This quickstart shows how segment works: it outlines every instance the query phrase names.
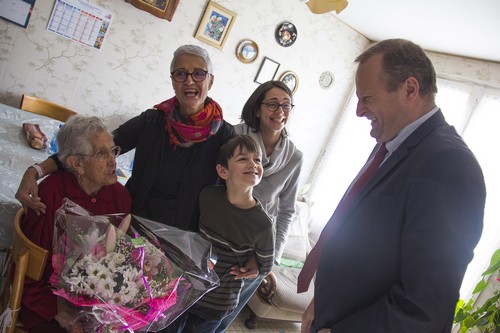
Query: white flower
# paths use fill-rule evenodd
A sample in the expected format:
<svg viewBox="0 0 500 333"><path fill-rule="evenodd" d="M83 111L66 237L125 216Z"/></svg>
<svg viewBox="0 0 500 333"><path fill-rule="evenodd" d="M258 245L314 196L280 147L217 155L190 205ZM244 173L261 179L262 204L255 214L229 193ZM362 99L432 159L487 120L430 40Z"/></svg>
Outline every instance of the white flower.
<svg viewBox="0 0 500 333"><path fill-rule="evenodd" d="M122 285L119 293L121 296L124 305L125 304L126 304L133 301L135 298L138 292L138 290L135 284L136 283L127 283L123 285Z"/></svg>
<svg viewBox="0 0 500 333"><path fill-rule="evenodd" d="M110 252L112 253L108 253L105 259L107 263L109 268L113 271L117 271L120 270L120 266L125 262L126 258L124 254L123 253L115 252Z"/></svg>
<svg viewBox="0 0 500 333"><path fill-rule="evenodd" d="M105 279L110 276L112 275L110 271L107 266L100 261L96 262L89 262L87 268L86 267L86 272L89 277L96 277L100 279Z"/></svg>
<svg viewBox="0 0 500 333"><path fill-rule="evenodd" d="M111 299L113 296L114 292L114 288L117 284L118 283L109 277L107 278L98 280L97 283L97 292L100 296L102 298L106 299Z"/></svg>
<svg viewBox="0 0 500 333"><path fill-rule="evenodd" d="M84 293L85 289L83 278L81 275L76 275L78 276L70 277L63 277L64 281L68 283L71 287L71 291L77 293L77 294Z"/></svg>
<svg viewBox="0 0 500 333"><path fill-rule="evenodd" d="M81 244L85 244L84 248L79 249L71 254L77 254L83 252L87 254L73 259L70 255L67 263L72 266L67 274L60 276L68 291L75 295L86 297L100 302L133 308L152 297L163 297L171 288L168 282L169 267L162 252L148 241L142 238L142 249L136 248L137 244L127 239L123 231L110 226L104 235L100 235L96 229L85 236L78 236L81 240ZM130 217L128 221L124 221L121 226L124 231L130 222ZM147 273L140 269L143 265Z"/></svg>

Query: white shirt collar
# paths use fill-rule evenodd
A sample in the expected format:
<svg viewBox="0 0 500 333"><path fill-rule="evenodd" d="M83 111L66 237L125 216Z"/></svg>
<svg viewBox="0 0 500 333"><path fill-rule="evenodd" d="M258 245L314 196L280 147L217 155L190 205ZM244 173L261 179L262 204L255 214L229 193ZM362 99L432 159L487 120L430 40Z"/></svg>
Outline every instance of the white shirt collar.
<svg viewBox="0 0 500 333"><path fill-rule="evenodd" d="M389 153L386 158L393 152L422 124L436 113L438 112L439 108L437 105L432 110L426 113L422 116L406 126L397 134L395 138L391 140L386 142L386 147Z"/></svg>

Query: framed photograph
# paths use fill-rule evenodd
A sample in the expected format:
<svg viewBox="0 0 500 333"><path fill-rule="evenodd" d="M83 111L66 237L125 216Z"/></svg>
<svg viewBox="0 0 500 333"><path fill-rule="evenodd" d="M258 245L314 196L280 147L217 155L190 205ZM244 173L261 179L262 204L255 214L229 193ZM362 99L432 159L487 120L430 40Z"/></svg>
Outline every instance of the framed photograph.
<svg viewBox="0 0 500 333"><path fill-rule="evenodd" d="M4 1L0 0L0 17L8 21L18 25L24 28L27 28L36 0L16 0Z"/></svg>
<svg viewBox="0 0 500 333"><path fill-rule="evenodd" d="M265 56L257 74L254 80L254 82L261 84L268 81L273 80L277 72L280 65L280 64L273 60Z"/></svg>
<svg viewBox="0 0 500 333"><path fill-rule="evenodd" d="M211 1L210 0L200 22L194 37L200 40L219 49L222 49L236 17L235 13Z"/></svg>
<svg viewBox="0 0 500 333"><path fill-rule="evenodd" d="M236 50L236 55L239 60L244 63L251 63L256 60L259 50L257 45L254 41L248 40L244 40L239 43L239 44Z"/></svg>
<svg viewBox="0 0 500 333"><path fill-rule="evenodd" d="M294 94L297 90L299 82L298 77L294 72L290 71L286 71L280 76L280 80L288 86L292 92Z"/></svg>
<svg viewBox="0 0 500 333"><path fill-rule="evenodd" d="M124 0L127 2L140 9L150 13L157 17L171 21L178 4L180 0Z"/></svg>

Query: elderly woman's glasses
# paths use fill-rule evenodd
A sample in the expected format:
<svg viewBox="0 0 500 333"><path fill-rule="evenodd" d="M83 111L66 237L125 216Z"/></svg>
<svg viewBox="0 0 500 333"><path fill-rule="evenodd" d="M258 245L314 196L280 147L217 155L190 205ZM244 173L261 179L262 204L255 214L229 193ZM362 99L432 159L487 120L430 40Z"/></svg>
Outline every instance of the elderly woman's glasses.
<svg viewBox="0 0 500 333"><path fill-rule="evenodd" d="M262 103L262 104L267 106L268 110L272 112L276 112L280 107L282 108L283 112L290 112L294 107L294 105L290 103L282 103L282 104L271 102L267 102L269 103Z"/></svg>
<svg viewBox="0 0 500 333"><path fill-rule="evenodd" d="M208 71L197 69L190 73L184 70L179 69L172 72L171 73L171 77L177 82L181 83L186 81L188 76L191 76L192 80L196 82L199 82L204 81L208 73Z"/></svg>
<svg viewBox="0 0 500 333"><path fill-rule="evenodd" d="M93 154L77 154L75 155L84 156L94 157L102 161L107 161L109 158L109 156L113 156L111 157L116 158L120 155L121 151L121 147L117 146L116 146L112 148L108 150L109 149L103 149L99 150Z"/></svg>

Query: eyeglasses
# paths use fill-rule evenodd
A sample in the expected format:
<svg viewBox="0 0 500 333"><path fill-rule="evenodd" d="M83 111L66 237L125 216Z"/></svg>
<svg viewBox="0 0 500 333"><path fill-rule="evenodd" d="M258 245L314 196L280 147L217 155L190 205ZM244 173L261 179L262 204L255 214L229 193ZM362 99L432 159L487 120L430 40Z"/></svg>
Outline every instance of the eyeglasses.
<svg viewBox="0 0 500 333"><path fill-rule="evenodd" d="M269 103L263 103L261 104L266 105L270 112L275 112L281 107L284 113L285 112L290 112L294 107L294 105L290 103L284 103L280 104L272 102L267 102Z"/></svg>
<svg viewBox="0 0 500 333"><path fill-rule="evenodd" d="M186 71L181 69L174 70L176 71L171 72L171 77L177 82L181 83L186 81L188 76L191 76L192 80L196 82L199 82L204 81L208 73L209 72L201 69L196 69L192 72L190 73Z"/></svg>
<svg viewBox="0 0 500 333"><path fill-rule="evenodd" d="M119 146L115 146L108 150L107 149L103 149L99 150L93 154L77 154L75 155L94 157L101 161L107 161L110 155L114 158L116 158L120 155L121 151L121 147Z"/></svg>

